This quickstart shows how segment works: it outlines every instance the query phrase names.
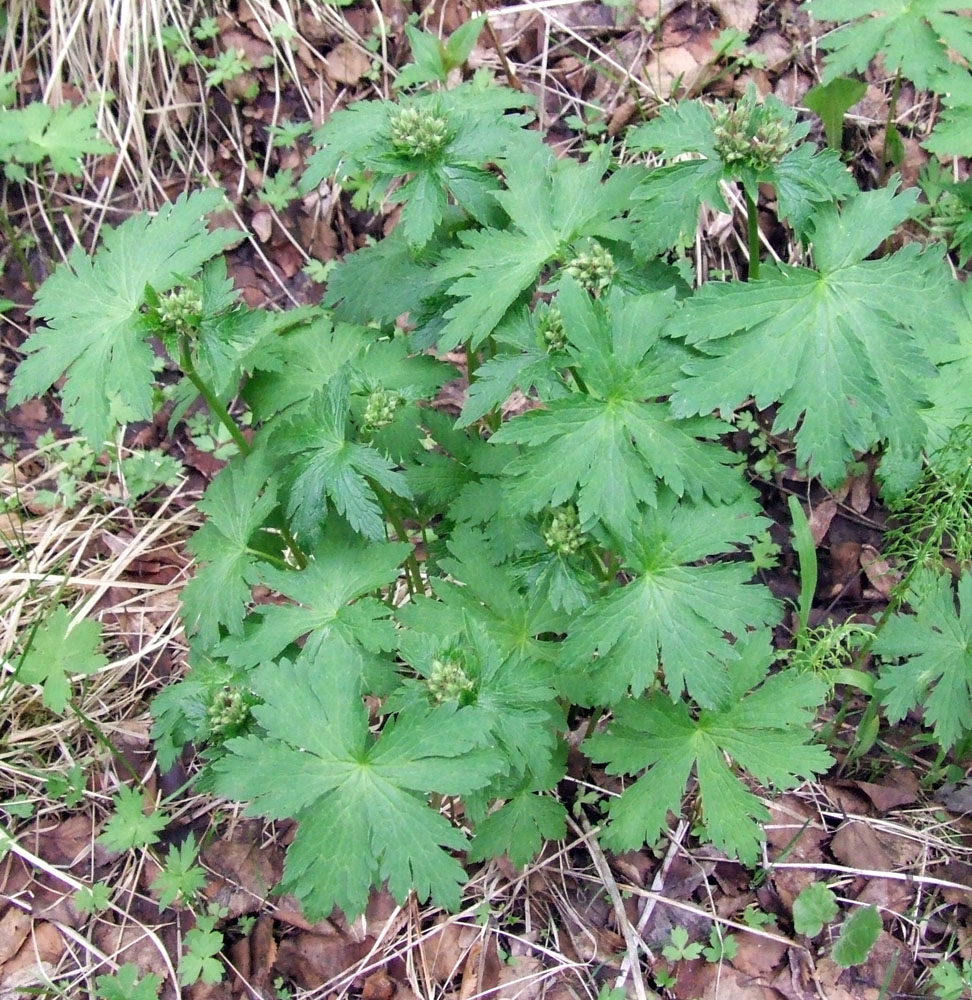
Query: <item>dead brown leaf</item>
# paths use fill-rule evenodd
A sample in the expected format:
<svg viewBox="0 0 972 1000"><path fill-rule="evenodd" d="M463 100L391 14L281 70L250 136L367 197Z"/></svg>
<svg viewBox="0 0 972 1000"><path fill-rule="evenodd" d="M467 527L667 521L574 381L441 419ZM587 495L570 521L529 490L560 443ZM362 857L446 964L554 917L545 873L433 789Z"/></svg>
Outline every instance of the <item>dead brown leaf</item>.
<svg viewBox="0 0 972 1000"><path fill-rule="evenodd" d="M31 914L11 904L0 920L0 966L13 957L19 950L29 934L32 922Z"/></svg>
<svg viewBox="0 0 972 1000"><path fill-rule="evenodd" d="M902 577L900 571L896 570L878 551L874 546L865 543L861 548L860 559L861 567L870 585L882 598L887 599L893 588L901 582Z"/></svg>
<svg viewBox="0 0 972 1000"><path fill-rule="evenodd" d="M371 57L358 46L348 41L343 41L334 47L325 59L325 68L328 75L334 82L347 85L352 85L358 82L371 67Z"/></svg>
<svg viewBox="0 0 972 1000"><path fill-rule="evenodd" d="M829 529L832 521L838 510L838 505L835 500L828 498L815 506L808 519L811 535L816 546L821 544Z"/></svg>
<svg viewBox="0 0 972 1000"><path fill-rule="evenodd" d="M709 5L717 11L727 27L733 28L748 35L754 24L759 12L759 0L709 0Z"/></svg>
<svg viewBox="0 0 972 1000"><path fill-rule="evenodd" d="M206 899L228 909L229 920L245 914L258 912L282 875L282 861L280 849L275 845L263 845L252 826L245 825L234 831L234 840L220 839L209 845L202 854L202 863L214 873L205 890Z"/></svg>
<svg viewBox="0 0 972 1000"><path fill-rule="evenodd" d="M350 969L367 954L370 947L370 941L356 942L338 934L328 937L303 932L291 937L286 938L280 943L274 965L277 973L293 979L304 989L316 989Z"/></svg>

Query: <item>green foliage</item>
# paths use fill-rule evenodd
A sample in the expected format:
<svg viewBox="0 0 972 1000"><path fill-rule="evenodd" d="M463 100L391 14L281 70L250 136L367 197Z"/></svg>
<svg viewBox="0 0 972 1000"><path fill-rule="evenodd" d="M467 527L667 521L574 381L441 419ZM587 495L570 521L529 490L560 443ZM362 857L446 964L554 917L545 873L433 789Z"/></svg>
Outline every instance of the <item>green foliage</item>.
<svg viewBox="0 0 972 1000"><path fill-rule="evenodd" d="M689 943L688 931L683 927L677 926L672 929L670 937L670 943L662 948L662 955L670 961L693 960L701 956L703 946L696 942Z"/></svg>
<svg viewBox="0 0 972 1000"><path fill-rule="evenodd" d="M229 459L198 504L205 521L188 544L196 566L182 599L191 670L153 702L158 763L168 769L192 742L200 750L198 788L248 802L251 814L297 821L283 880L312 918L363 911L373 886L458 908L468 862L501 856L524 866L567 827L558 788L567 773L568 734L590 717L592 733L571 761L594 760L631 779L607 809L604 846L622 850L653 842L689 793L699 800L698 835L749 864L757 859L767 812L754 786L791 787L833 763L813 734L815 711L837 681L869 691L853 661L874 640L889 717L921 704L945 746L962 737L972 688L961 651L972 583L962 576L958 611L950 580L920 576L879 627L810 628L816 554L804 514L793 506L802 581L796 649L774 656L769 638L783 610L756 575L774 557L771 524L746 476L776 477L792 431L799 474L841 484L863 452L881 447L884 484L928 506L933 495L951 497L940 530L924 521L915 564L930 564L929 548L964 552L957 525L965 510L972 295L957 295L939 249L878 252L915 211L915 193L858 192L836 154L805 142L809 127L776 102L683 103L628 137L627 149L660 150L669 166L618 165L605 142L583 162L557 157L530 124L522 96L477 77L445 90L484 21L475 19L445 42L412 29L414 68L399 83L437 88L337 111L316 134L302 192L333 176L359 208L403 207L398 227L328 270L324 304L278 314L241 305L219 253L233 235L205 230L204 215L221 204L219 192L198 194L109 231L91 258L78 251L43 284L34 311L43 324L30 337L9 398L16 403L58 385L66 417L98 450L123 422L150 418L162 399L174 399L173 427L188 416L192 437ZM770 265L760 280L693 285L678 243L694 228L700 202L721 206L722 183L741 183L753 217L762 184L771 184L797 254L814 266ZM145 813L142 793L123 788L100 839L115 851L153 844L168 818ZM220 979L222 938L212 912L187 933L182 982ZM202 884L193 841L171 849L157 885L162 906L193 897ZM715 932L697 953L715 962L731 956L735 943ZM160 391L156 342L182 375ZM295 178L281 171L269 188L281 207ZM748 471L730 441L760 462ZM594 793L574 801L578 812L598 804Z"/></svg>
<svg viewBox="0 0 972 1000"><path fill-rule="evenodd" d="M104 883L95 883L89 887L85 885L74 894L74 903L80 913L99 913L107 909L110 904L111 889Z"/></svg>
<svg viewBox="0 0 972 1000"><path fill-rule="evenodd" d="M357 102L340 115L335 115L313 135L319 149L312 154L301 182L301 191L308 191L333 174L343 185L357 187L359 207L403 203L401 227L408 244L418 248L427 243L443 218L450 198L478 221L486 222L496 217L496 207L489 196L496 188L495 178L485 167L506 157L508 147L529 119L524 115L504 113L524 103L522 97L498 87L470 83L445 92L401 98L398 102ZM399 188L392 189L393 182L408 178Z"/></svg>
<svg viewBox="0 0 972 1000"><path fill-rule="evenodd" d="M819 84L811 88L803 98L804 104L819 115L824 125L828 146L832 149L839 151L842 145L843 120L847 111L863 97L866 91L866 85L861 81L852 78L837 76L825 83Z"/></svg>
<svg viewBox="0 0 972 1000"><path fill-rule="evenodd" d="M43 685L43 703L53 711L62 714L70 698L71 692L70 676L75 674L82 675L91 674L107 664L107 658L97 650L101 640L101 624L89 619L83 619L72 626L71 615L64 606L58 606L34 632L18 663L17 676L22 683Z"/></svg>
<svg viewBox="0 0 972 1000"><path fill-rule="evenodd" d="M927 401L926 381L937 374L925 348L927 331L935 327L947 337L958 317L940 256L911 244L886 258L864 259L910 214L914 191L895 195L892 186L852 198L841 210L829 205L817 212L813 221L815 269L778 265L764 269L762 279L744 284L708 283L684 308L669 329L708 356L683 366L689 377L675 383L674 410L681 415L731 409L752 396L760 410L779 402L772 433L796 429L797 461L829 485L839 485L855 455L885 441L896 462L884 475L898 491L912 479L927 433L919 411ZM892 299L880 293L891 285L897 289Z"/></svg>
<svg viewBox="0 0 972 1000"><path fill-rule="evenodd" d="M818 935L826 924L830 923L837 915L838 907L836 898L832 891L823 883L811 883L800 892L793 904L793 916L794 928L797 933L812 937Z"/></svg>
<svg viewBox="0 0 972 1000"><path fill-rule="evenodd" d="M158 841L160 832L165 828L169 821L168 817L161 809L145 813L145 795L140 789L124 786L113 797L114 812L98 837L98 841L110 850L121 852L131 849L150 845Z"/></svg>
<svg viewBox="0 0 972 1000"><path fill-rule="evenodd" d="M972 87L969 82L967 66L972 56L972 27L964 14L968 8L959 0L916 0L904 3L899 0L809 0L804 6L814 19L846 22L820 40L819 46L828 53L822 75L825 84L849 72L864 72L873 58L880 55L885 69L907 77L920 89L938 91L948 107L924 146L937 155L969 155L972 151L972 130L969 125L969 111L972 106Z"/></svg>
<svg viewBox="0 0 972 1000"><path fill-rule="evenodd" d="M669 809L679 814L684 790L694 772L707 839L717 846L751 864L756 862L761 835L759 824L770 816L758 797L737 781L728 759L761 781L783 788L793 787L803 778L827 769L832 759L821 746L808 746L807 725L827 691L818 679L785 672L766 676L771 658L765 633L748 639L734 668L723 707L691 713L687 704L659 693L616 703L613 722L605 732L589 737L583 748L593 760L605 762L608 774L642 774L611 802L603 841L614 850L624 850L653 840L664 827Z"/></svg>
<svg viewBox="0 0 972 1000"><path fill-rule="evenodd" d="M13 181L27 180L28 167L47 164L56 172L79 177L82 172L81 161L85 155L112 153L115 148L102 139L97 128L95 108L84 105L76 107L66 103L54 108L36 100L20 110L0 106L0 160L6 176Z"/></svg>
<svg viewBox="0 0 972 1000"><path fill-rule="evenodd" d="M915 614L895 613L888 619L874 644L874 650L884 661L878 685L889 722L898 722L915 707L923 707L925 723L933 727L936 740L945 748L951 747L972 728L972 572L966 569L954 587L950 574L922 571L914 576L906 597Z"/></svg>
<svg viewBox="0 0 972 1000"><path fill-rule="evenodd" d="M91 258L80 247L73 250L66 263L59 265L39 291L31 315L46 322L25 341L26 358L18 367L7 401L12 405L47 391L63 375L67 375L61 393L65 419L85 436L93 447L100 448L120 421L151 419L154 360L148 337L150 332L142 313L147 285L157 292L167 291L195 272L236 237L229 231L206 232L202 217L223 202L223 192L208 189L165 206L154 218L134 216L116 229L107 229L98 252Z"/></svg>
<svg viewBox="0 0 972 1000"><path fill-rule="evenodd" d="M96 980L97 996L102 1000L156 1000L162 984L162 977L151 972L140 977L138 966L133 963L127 963L120 967L115 974L98 976Z"/></svg>
<svg viewBox="0 0 972 1000"><path fill-rule="evenodd" d="M223 948L223 934L214 928L218 918L216 914L198 914L196 918L196 925L184 935L184 943L186 950L179 963L179 979L182 986L190 986L199 981L209 984L214 984L222 981L224 973L223 965L216 957Z"/></svg>
<svg viewBox="0 0 972 1000"><path fill-rule="evenodd" d="M907 3L896 0L809 0L805 6L812 17L818 20L846 22L820 40L819 45L828 54L825 66L824 83L851 72L864 72L873 58L879 53L887 70L900 72L922 89L938 89L943 77L948 77L957 67L950 56L949 50L968 60L972 58L972 25L958 13L967 9L962 0L917 0Z"/></svg>
<svg viewBox="0 0 972 1000"><path fill-rule="evenodd" d="M450 74L466 62L486 22L486 17L472 18L455 30L445 42L435 35L421 31L412 25L405 26L414 62L403 67L396 78L395 87L400 90L427 83L447 83Z"/></svg>
<svg viewBox="0 0 972 1000"><path fill-rule="evenodd" d="M726 181L739 181L750 198L757 200L760 183L774 185L780 213L802 235L818 209L857 190L834 151L816 151L812 145L800 142L809 132L809 124L796 122L796 113L772 97L759 104L753 87L739 103L711 109L697 100L663 108L658 118L634 130L627 139L632 151L659 151L665 159L681 158L679 162L649 172L634 196L640 201L634 217L644 226L636 239L646 253L660 253L672 245L693 239L701 203L728 211L719 185ZM685 160L685 153L699 154Z"/></svg>
<svg viewBox="0 0 972 1000"><path fill-rule="evenodd" d="M353 668L356 656L346 650L288 664L285 660L256 672L252 684L265 703L253 711L267 738L249 737L227 743L229 754L215 763L215 787L220 793L253 801L248 811L272 818L298 817L298 833L287 854L285 885L299 896L312 920L327 915L336 904L352 917L363 912L371 885L387 880L391 894L401 901L413 887L422 902L431 897L440 904L456 909L464 871L444 848L462 849L466 839L423 799L428 792L456 796L484 786L502 765L494 751L483 749L488 731L477 714L448 702L435 707L409 706L385 724L378 740L369 733L367 712L360 698L362 676Z"/></svg>
<svg viewBox="0 0 972 1000"><path fill-rule="evenodd" d="M164 864L152 884L152 888L158 893L158 905L161 910L178 901L184 903L192 901L206 883L206 873L196 862L199 849L191 832L182 845L170 845Z"/></svg>
<svg viewBox="0 0 972 1000"><path fill-rule="evenodd" d="M838 965L845 968L864 963L877 940L882 928L881 918L876 906L861 906L842 924L840 933L832 952L833 961Z"/></svg>

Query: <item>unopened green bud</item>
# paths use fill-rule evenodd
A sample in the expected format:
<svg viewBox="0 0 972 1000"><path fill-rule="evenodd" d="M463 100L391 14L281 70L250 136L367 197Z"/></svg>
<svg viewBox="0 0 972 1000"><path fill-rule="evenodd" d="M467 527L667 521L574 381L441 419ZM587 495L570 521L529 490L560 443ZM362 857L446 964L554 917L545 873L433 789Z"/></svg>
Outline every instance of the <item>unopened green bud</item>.
<svg viewBox="0 0 972 1000"><path fill-rule="evenodd" d="M390 424L402 400L401 396L394 392L390 392L379 386L369 394L362 419L364 431L375 432Z"/></svg>
<svg viewBox="0 0 972 1000"><path fill-rule="evenodd" d="M609 249L592 239L589 252L578 254L565 265L566 272L577 280L586 289L593 294L608 288L618 271Z"/></svg>
<svg viewBox="0 0 972 1000"><path fill-rule="evenodd" d="M225 686L214 693L207 708L207 713L212 733L217 736L223 734L240 726L245 722L249 714L250 706L249 700L241 689Z"/></svg>
<svg viewBox="0 0 972 1000"><path fill-rule="evenodd" d="M580 527L578 512L574 505L569 504L552 511L549 522L543 533L543 538L547 546L558 555L567 556L574 554L584 545L586 538Z"/></svg>
<svg viewBox="0 0 972 1000"><path fill-rule="evenodd" d="M791 127L773 107L756 103L755 92L743 97L734 108L725 107L716 112L714 132L716 151L727 166L745 165L757 172L768 170L780 163L791 147L790 135Z"/></svg>
<svg viewBox="0 0 972 1000"><path fill-rule="evenodd" d="M412 107L405 107L392 114L389 120L392 143L397 151L413 157L429 156L439 151L448 142L448 124L446 119L431 110Z"/></svg>
<svg viewBox="0 0 972 1000"><path fill-rule="evenodd" d="M195 288L184 287L165 293L160 297L157 312L159 322L164 331L178 336L194 334L198 329L203 308L202 296Z"/></svg>
<svg viewBox="0 0 972 1000"><path fill-rule="evenodd" d="M458 700L474 689L475 683L468 675L465 668L465 658L462 651L454 648L444 652L441 656L433 659L426 682L432 698L438 703L451 700Z"/></svg>
<svg viewBox="0 0 972 1000"><path fill-rule="evenodd" d="M564 351L568 343L561 311L557 306L552 306L539 316L538 323L538 330L543 344L549 353L558 353Z"/></svg>

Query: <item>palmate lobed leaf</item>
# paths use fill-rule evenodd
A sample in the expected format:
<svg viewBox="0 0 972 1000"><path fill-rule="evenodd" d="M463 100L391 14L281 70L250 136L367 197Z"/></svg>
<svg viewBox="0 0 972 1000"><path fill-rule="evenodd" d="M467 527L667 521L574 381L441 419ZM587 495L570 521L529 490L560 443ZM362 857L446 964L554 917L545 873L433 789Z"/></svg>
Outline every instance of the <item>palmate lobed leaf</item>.
<svg viewBox="0 0 972 1000"><path fill-rule="evenodd" d="M412 549L408 543L364 543L359 539L342 535L333 521L316 548L311 551L309 565L301 571L280 569L268 564L261 565L259 577L263 583L295 603L259 605L250 616L259 627L242 641L228 641L225 646L230 662L239 666L251 666L271 660L298 639L303 638L303 655L313 659L329 646L352 651L359 648L375 653L393 648L395 643L393 626L389 620L390 608L369 594L397 578L400 564Z"/></svg>
<svg viewBox="0 0 972 1000"><path fill-rule="evenodd" d="M252 803L247 811L273 818L298 817L298 829L286 859L285 885L297 894L311 919L324 918L336 904L351 918L363 912L371 887L385 882L399 903L412 888L423 903L431 896L438 904L456 910L465 874L459 862L445 850L466 847L465 836L425 802L428 793L452 795L470 792L487 784L502 767L502 757L482 747L487 735L474 713L448 704L435 708L412 706L386 722L378 739L371 736L354 655L341 654L270 665L256 672L253 688L265 703L253 710L266 735L228 741L226 755L214 764L216 791Z"/></svg>
<svg viewBox="0 0 972 1000"><path fill-rule="evenodd" d="M41 164L46 160L54 171L74 176L81 176L81 159L84 155L115 152L114 147L103 139L98 132L96 107L84 105L75 107L66 102L55 109L42 101L34 101L21 109L0 109L0 160L8 177L14 180L23 180L27 177L22 165Z"/></svg>
<svg viewBox="0 0 972 1000"><path fill-rule="evenodd" d="M828 52L823 75L823 82L853 72L864 73L873 57L880 53L886 69L900 72L922 89L932 89L939 73L948 73L954 65L949 57L949 47L967 60L972 59L972 24L959 14L969 8L963 0L809 0L805 7L813 19L843 22L835 31L820 40L820 47Z"/></svg>
<svg viewBox="0 0 972 1000"><path fill-rule="evenodd" d="M493 195L513 223L506 229L486 228L459 235L464 246L448 252L431 277L448 283L447 296L459 300L444 313L446 324L439 337L439 351L449 350L467 341L477 348L500 322L519 297L534 285L546 263L559 259L571 242L584 237L617 238L630 230L622 218L629 207L630 194L644 172L635 168L619 169L604 180L606 165L600 156L582 165L568 159L557 160L544 144L523 141L518 144L506 167L507 189Z"/></svg>
<svg viewBox="0 0 972 1000"><path fill-rule="evenodd" d="M826 683L810 675L787 672L764 679L773 657L766 631L752 634L739 643L739 658L732 668L731 699L721 710L704 710L694 719L686 702L673 702L660 693L614 705L614 721L606 732L590 737L583 748L594 761L604 761L611 774L642 774L611 805L603 840L612 850L625 850L653 842L664 828L669 810L680 814L682 796L694 769L707 836L714 845L750 864L756 863L762 835L760 824L769 818L769 812L736 774L726 758L760 781L784 789L828 768L833 760L822 746L809 745L815 709L827 695Z"/></svg>
<svg viewBox="0 0 972 1000"><path fill-rule="evenodd" d="M748 584L754 573L753 564L737 562L695 564L708 557L732 552L769 526L750 499L723 506L679 502L670 492L661 493L657 508L645 514L631 541L617 546L623 565L635 576L630 582L597 601L572 622L561 655L567 671L561 685L571 700L583 704L606 704L621 698L629 690L636 695L655 686L660 664L672 701L680 699L684 689L702 705L711 708L725 704L730 692L733 666L739 655L724 635L743 637L749 629L778 621L779 606L764 587Z"/></svg>
<svg viewBox="0 0 972 1000"><path fill-rule="evenodd" d="M259 560L257 551L250 548L251 537L264 523L276 505L276 486L269 481L267 462L258 454L245 459L238 458L225 467L211 482L198 506L208 520L192 537L188 546L200 564L181 594L183 620L187 634L198 631L200 640L208 646L218 641L221 626L231 633L239 633L251 590L259 575Z"/></svg>
<svg viewBox="0 0 972 1000"><path fill-rule="evenodd" d="M196 273L200 267L239 236L228 229L207 232L204 216L224 203L223 191L210 188L163 206L155 216L136 215L115 229L107 229L97 252L92 257L78 246L40 287L31 315L47 323L28 338L24 346L27 356L17 369L8 398L10 406L46 392L65 372L67 377L61 392L65 418L98 450L109 437L121 406L121 419L151 419L154 357L147 326L140 313L147 285L161 293Z"/></svg>
<svg viewBox="0 0 972 1000"><path fill-rule="evenodd" d="M896 613L885 623L874 644L874 651L884 661L878 685L888 719L893 724L899 722L915 707L923 706L925 722L933 727L935 739L947 750L972 729L972 572L966 571L959 579L957 587L958 607L956 611L956 591L948 574L921 573L913 582L908 599L915 614Z"/></svg>
<svg viewBox="0 0 972 1000"><path fill-rule="evenodd" d="M797 462L832 486L841 483L855 454L884 441L903 468L915 468L927 433L920 411L927 401L925 380L937 374L926 353L926 330L935 329L948 339L959 316L940 254L910 245L887 258L863 259L910 214L916 195L910 190L896 196L891 188L862 194L839 210L831 205L818 212L813 245L817 270L780 265L766 270L762 279L744 284L707 284L674 318L670 330L710 357L685 364L686 378L676 383L672 409L679 415L734 409L752 395L760 409L779 403L773 429L775 434L796 428Z"/></svg>
<svg viewBox="0 0 972 1000"><path fill-rule="evenodd" d="M624 295L615 289L605 303L593 301L572 279L565 279L556 301L562 312L570 366L583 377L586 391L553 401L508 422L490 438L493 443L519 443L528 447L503 470L509 481L507 493L515 508L534 512L571 501L575 494L582 524L599 520L620 539L629 540L640 518L641 504L654 505L660 482L676 494L699 500L706 495L717 501L731 500L742 492L742 480L732 465L734 456L718 444L699 439L715 437L725 428L717 420L673 420L667 404L652 399L668 391L668 379L656 377L655 352L664 376L670 372L667 355L658 346L660 332L675 306L672 294Z"/></svg>

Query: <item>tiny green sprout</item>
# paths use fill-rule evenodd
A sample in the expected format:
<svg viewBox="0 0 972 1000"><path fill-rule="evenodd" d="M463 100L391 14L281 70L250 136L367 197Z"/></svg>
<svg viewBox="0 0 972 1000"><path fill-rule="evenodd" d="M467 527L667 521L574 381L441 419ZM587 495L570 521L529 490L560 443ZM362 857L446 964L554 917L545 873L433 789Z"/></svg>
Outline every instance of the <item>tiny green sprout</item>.
<svg viewBox="0 0 972 1000"><path fill-rule="evenodd" d="M562 353L566 348L568 343L562 313L558 306L551 306L539 315L537 327L541 341L548 353Z"/></svg>
<svg viewBox="0 0 972 1000"><path fill-rule="evenodd" d="M588 291L595 294L608 288L618 271L612 255L608 249L595 240L591 240L589 251L576 254L565 266L566 273L572 276Z"/></svg>
<svg viewBox="0 0 972 1000"><path fill-rule="evenodd" d="M197 289L187 286L164 293L159 297L156 309L157 320L162 332L167 333L177 338L183 336L193 336L198 331L203 309L203 298Z"/></svg>
<svg viewBox="0 0 972 1000"><path fill-rule="evenodd" d="M574 554L584 545L586 538L580 527L578 512L574 505L568 504L552 511L549 522L543 533L544 541L551 550L562 556L569 556Z"/></svg>
<svg viewBox="0 0 972 1000"><path fill-rule="evenodd" d="M453 700L459 700L474 689L475 684L466 671L466 657L462 650L451 646L438 657L434 658L426 681L429 692L437 703Z"/></svg>
<svg viewBox="0 0 972 1000"><path fill-rule="evenodd" d="M389 391L380 386L370 393L364 411L362 421L363 431L373 433L382 429L392 422L396 412L402 401L402 397L397 393Z"/></svg>
<svg viewBox="0 0 972 1000"><path fill-rule="evenodd" d="M757 102L755 90L751 90L732 107L724 107L716 113L714 132L716 150L727 166L745 165L757 172L769 170L778 165L791 147L791 126L774 107Z"/></svg>
<svg viewBox="0 0 972 1000"><path fill-rule="evenodd" d="M448 123L444 117L427 108L405 107L392 114L389 120L392 143L397 151L411 157L428 157L442 149L448 140Z"/></svg>

